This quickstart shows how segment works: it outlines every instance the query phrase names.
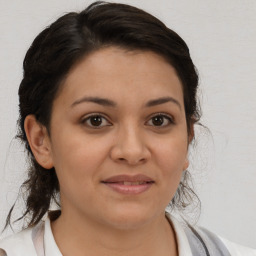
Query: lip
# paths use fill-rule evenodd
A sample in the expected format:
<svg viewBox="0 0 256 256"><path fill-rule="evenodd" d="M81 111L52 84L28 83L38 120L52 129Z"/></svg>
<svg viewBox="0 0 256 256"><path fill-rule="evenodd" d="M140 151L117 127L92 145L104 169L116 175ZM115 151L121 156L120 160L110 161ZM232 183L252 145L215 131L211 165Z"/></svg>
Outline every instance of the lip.
<svg viewBox="0 0 256 256"><path fill-rule="evenodd" d="M122 175L112 176L101 182L108 183L113 183L126 181L129 182L155 182L151 178L147 176L142 174L137 174L139 175Z"/></svg>
<svg viewBox="0 0 256 256"><path fill-rule="evenodd" d="M101 181L101 183L102 183L111 189L119 193L129 195L136 195L142 193L146 191L155 183L154 180L147 176L145 175L140 174L136 175L132 175L134 176L128 175L119 175L110 177L105 180ZM134 183L135 184L130 184L130 183Z"/></svg>

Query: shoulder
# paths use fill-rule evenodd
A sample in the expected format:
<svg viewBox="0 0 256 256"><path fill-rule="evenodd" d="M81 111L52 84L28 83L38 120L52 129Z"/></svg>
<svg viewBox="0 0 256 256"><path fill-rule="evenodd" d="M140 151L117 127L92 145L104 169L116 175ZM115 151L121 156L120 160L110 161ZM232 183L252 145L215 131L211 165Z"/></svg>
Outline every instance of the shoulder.
<svg viewBox="0 0 256 256"><path fill-rule="evenodd" d="M188 255L192 256L193 255L217 255L240 256L256 256L256 250L239 245L229 241L215 234L204 228L196 226L192 226L185 222L181 222L176 219L171 214L166 214L168 219L171 220L173 227L175 231L180 253L183 256Z"/></svg>
<svg viewBox="0 0 256 256"><path fill-rule="evenodd" d="M20 255L32 256L36 255L36 253L32 238L32 232L33 228L28 228L16 234L10 236L1 240L0 241L0 256L22 256Z"/></svg>
<svg viewBox="0 0 256 256"><path fill-rule="evenodd" d="M195 227L194 230L201 238L207 247L210 253L214 255L220 252L224 253L224 255L239 256L256 256L256 250L231 242L228 240L223 238L216 234L215 234L208 230L204 228L200 227Z"/></svg>
<svg viewBox="0 0 256 256"><path fill-rule="evenodd" d="M227 240L227 239L220 237L219 237L221 240L225 245L229 251L232 256L256 256L256 249L249 248L232 242Z"/></svg>
<svg viewBox="0 0 256 256"><path fill-rule="evenodd" d="M238 256L256 256L256 250L237 244L226 239L221 237L222 236L217 235L206 229L201 227L196 227L195 229L201 237L207 246L209 246L209 251L214 252L220 251L225 252L225 255Z"/></svg>

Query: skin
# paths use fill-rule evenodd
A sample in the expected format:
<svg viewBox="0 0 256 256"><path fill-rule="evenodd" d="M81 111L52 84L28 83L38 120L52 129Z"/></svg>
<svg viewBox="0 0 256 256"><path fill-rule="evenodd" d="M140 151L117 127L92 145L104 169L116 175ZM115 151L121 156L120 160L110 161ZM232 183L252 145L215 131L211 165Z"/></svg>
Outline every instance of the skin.
<svg viewBox="0 0 256 256"><path fill-rule="evenodd" d="M52 222L52 229L57 244L63 255L84 255L85 250L90 255L107 255L111 256L138 255L178 255L174 231L165 216L165 209L177 190L183 171L188 168L187 151L190 138L188 134L183 99L182 85L173 67L160 56L150 51L129 51L115 47L108 47L92 53L75 66L68 75L59 93L54 101L53 106L49 136L45 128L36 122L34 116L28 116L25 123L26 132L33 152L38 162L47 169L54 166L59 180L62 210L62 214L56 221ZM139 174L148 175L155 183L145 192L134 195L126 195L118 193L101 182L112 176L121 174L134 175ZM113 101L116 106L105 106L98 103L85 101L85 97L99 97ZM146 106L149 101L170 96L171 101L151 106ZM93 126L89 116L95 113L102 116L99 127ZM161 119L160 125L152 120L156 116Z"/></svg>

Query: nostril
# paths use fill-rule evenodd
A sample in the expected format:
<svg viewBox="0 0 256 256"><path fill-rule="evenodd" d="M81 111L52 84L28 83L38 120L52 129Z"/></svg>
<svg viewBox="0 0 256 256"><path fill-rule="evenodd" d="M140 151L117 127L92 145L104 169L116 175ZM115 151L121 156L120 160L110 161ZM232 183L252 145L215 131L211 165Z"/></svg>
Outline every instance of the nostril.
<svg viewBox="0 0 256 256"><path fill-rule="evenodd" d="M147 160L145 158L137 159L130 159L122 158L118 158L118 161L122 162L126 162L131 165L135 165L140 164L145 162L143 161Z"/></svg>

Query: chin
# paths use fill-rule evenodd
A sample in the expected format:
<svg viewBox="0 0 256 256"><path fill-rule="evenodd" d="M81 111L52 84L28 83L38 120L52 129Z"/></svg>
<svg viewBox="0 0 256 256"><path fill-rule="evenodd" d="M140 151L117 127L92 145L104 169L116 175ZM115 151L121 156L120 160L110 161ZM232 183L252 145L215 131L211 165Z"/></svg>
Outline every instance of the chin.
<svg viewBox="0 0 256 256"><path fill-rule="evenodd" d="M123 210L119 209L113 213L112 212L111 216L106 216L108 215L106 212L105 219L108 223L108 224L117 229L124 230L134 230L140 228L141 228L146 225L155 220L161 214L148 209L146 210L141 209L141 207L136 207L135 210L132 206L128 208Z"/></svg>

